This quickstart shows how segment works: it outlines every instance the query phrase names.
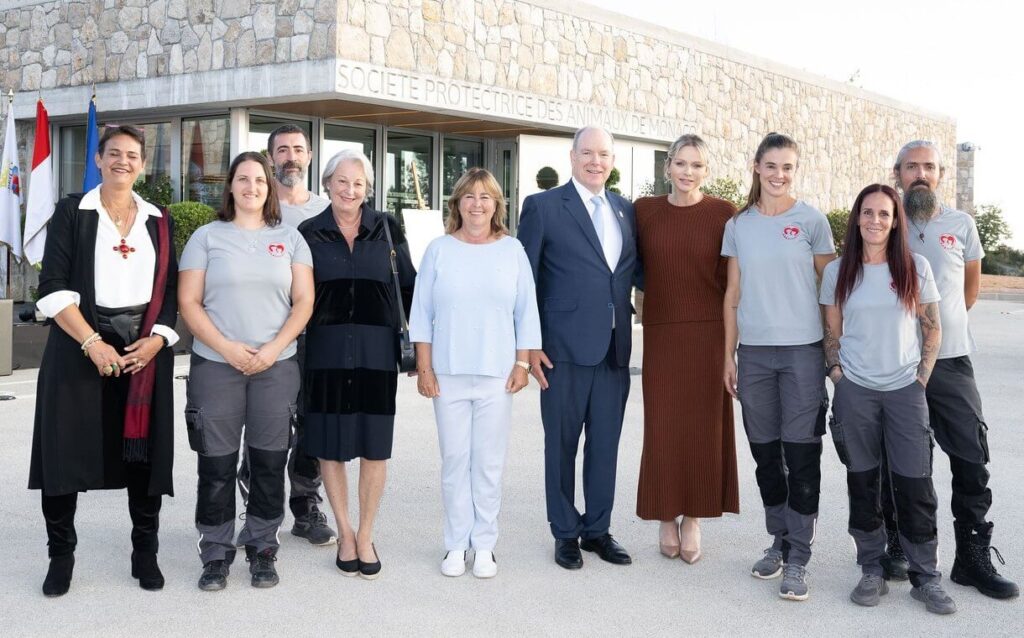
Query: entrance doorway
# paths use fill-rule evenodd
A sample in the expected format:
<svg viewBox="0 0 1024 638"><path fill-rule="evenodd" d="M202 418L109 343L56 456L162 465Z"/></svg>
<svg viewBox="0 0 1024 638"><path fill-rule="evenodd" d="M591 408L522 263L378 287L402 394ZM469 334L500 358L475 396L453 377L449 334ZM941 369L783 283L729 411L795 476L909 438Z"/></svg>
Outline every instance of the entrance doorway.
<svg viewBox="0 0 1024 638"><path fill-rule="evenodd" d="M495 176L501 187L506 202L507 210L506 224L511 235L516 235L519 220L518 189L518 180L517 139L510 139L496 140L491 143L493 149L489 155L489 169Z"/></svg>

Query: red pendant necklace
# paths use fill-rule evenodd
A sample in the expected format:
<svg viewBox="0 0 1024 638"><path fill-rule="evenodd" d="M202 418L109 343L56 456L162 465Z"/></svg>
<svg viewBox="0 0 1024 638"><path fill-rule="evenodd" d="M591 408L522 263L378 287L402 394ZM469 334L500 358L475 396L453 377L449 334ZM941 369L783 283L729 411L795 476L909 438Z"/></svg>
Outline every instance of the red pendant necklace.
<svg viewBox="0 0 1024 638"><path fill-rule="evenodd" d="M126 260L127 260L130 253L136 252L136 248L131 246L127 243L125 238L122 238L119 245L113 246L113 250L120 253L121 257Z"/></svg>

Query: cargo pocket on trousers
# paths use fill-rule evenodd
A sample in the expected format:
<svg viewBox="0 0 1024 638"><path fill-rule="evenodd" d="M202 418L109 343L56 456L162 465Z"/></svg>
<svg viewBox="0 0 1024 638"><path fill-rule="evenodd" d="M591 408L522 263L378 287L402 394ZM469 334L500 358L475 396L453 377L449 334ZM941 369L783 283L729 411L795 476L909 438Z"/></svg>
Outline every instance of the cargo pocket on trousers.
<svg viewBox="0 0 1024 638"><path fill-rule="evenodd" d="M289 404L289 412L290 416L289 421L289 430L288 449L290 450L294 448L297 443L299 423L298 414L297 403Z"/></svg>
<svg viewBox="0 0 1024 638"><path fill-rule="evenodd" d="M833 413L829 421L829 428L831 431L831 436L840 461L843 465L849 468L850 464L850 460L848 451L845 440L843 428L842 424L838 421Z"/></svg>
<svg viewBox="0 0 1024 638"><path fill-rule="evenodd" d="M990 463L990 456L989 447L987 439L987 433L988 429L987 424L983 421L978 421L978 439L979 445L983 453L984 464Z"/></svg>
<svg viewBox="0 0 1024 638"><path fill-rule="evenodd" d="M206 454L207 450L205 438L203 413L201 409L193 406L187 406L185 410L185 420L188 440L190 448L194 451L200 454Z"/></svg>
<svg viewBox="0 0 1024 638"><path fill-rule="evenodd" d="M826 393L826 395L821 401L818 414L815 422L814 435L820 437L826 435L826 420L828 416L829 400Z"/></svg>

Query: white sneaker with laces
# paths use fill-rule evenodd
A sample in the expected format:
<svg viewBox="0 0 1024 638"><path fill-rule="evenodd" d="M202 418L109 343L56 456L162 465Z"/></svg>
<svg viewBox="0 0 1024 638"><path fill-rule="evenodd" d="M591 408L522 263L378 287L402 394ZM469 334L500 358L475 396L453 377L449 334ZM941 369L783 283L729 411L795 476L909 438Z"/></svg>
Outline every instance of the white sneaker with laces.
<svg viewBox="0 0 1024 638"><path fill-rule="evenodd" d="M466 569L466 551L448 551L441 564L441 572L444 576L453 577L457 577L463 575Z"/></svg>
<svg viewBox="0 0 1024 638"><path fill-rule="evenodd" d="M473 569L473 575L478 578L493 578L497 573L497 567L493 552L484 550L480 550L475 553Z"/></svg>

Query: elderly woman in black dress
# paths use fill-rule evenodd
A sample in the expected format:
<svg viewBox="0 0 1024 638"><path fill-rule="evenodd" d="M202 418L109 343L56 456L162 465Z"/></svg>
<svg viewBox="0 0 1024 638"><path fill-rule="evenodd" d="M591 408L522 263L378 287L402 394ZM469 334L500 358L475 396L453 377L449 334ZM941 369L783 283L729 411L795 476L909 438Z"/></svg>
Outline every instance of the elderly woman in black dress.
<svg viewBox="0 0 1024 638"><path fill-rule="evenodd" d="M40 277L38 309L56 324L50 331L39 372L29 487L42 490L42 507L48 538L50 565L42 590L46 596L61 596L70 589L77 539L74 524L78 492L97 489L127 489L132 529L131 572L143 589L161 589L165 583L157 563L159 513L162 494L172 495L173 433L172 346L175 341L177 267L170 216L144 200L131 189L145 165L145 138L139 130L123 126L106 130L100 141L96 158L103 183L86 194L68 196L59 202L49 225Z"/></svg>
<svg viewBox="0 0 1024 638"><path fill-rule="evenodd" d="M387 224L396 254L401 300L407 312L411 305L415 273L401 226L391 214L373 210L366 200L373 187L373 167L366 156L355 150L342 150L327 162L322 182L332 205L299 227L312 252L316 290L313 315L308 326L304 387L306 452L319 459L325 488L339 528L339 548L335 563L344 575L373 579L379 575L381 564L373 542L373 527L386 477L386 462L391 456L397 384L399 314L389 256L391 251L385 229ZM349 519L346 462L360 458L358 491L359 505L358 528Z"/></svg>

